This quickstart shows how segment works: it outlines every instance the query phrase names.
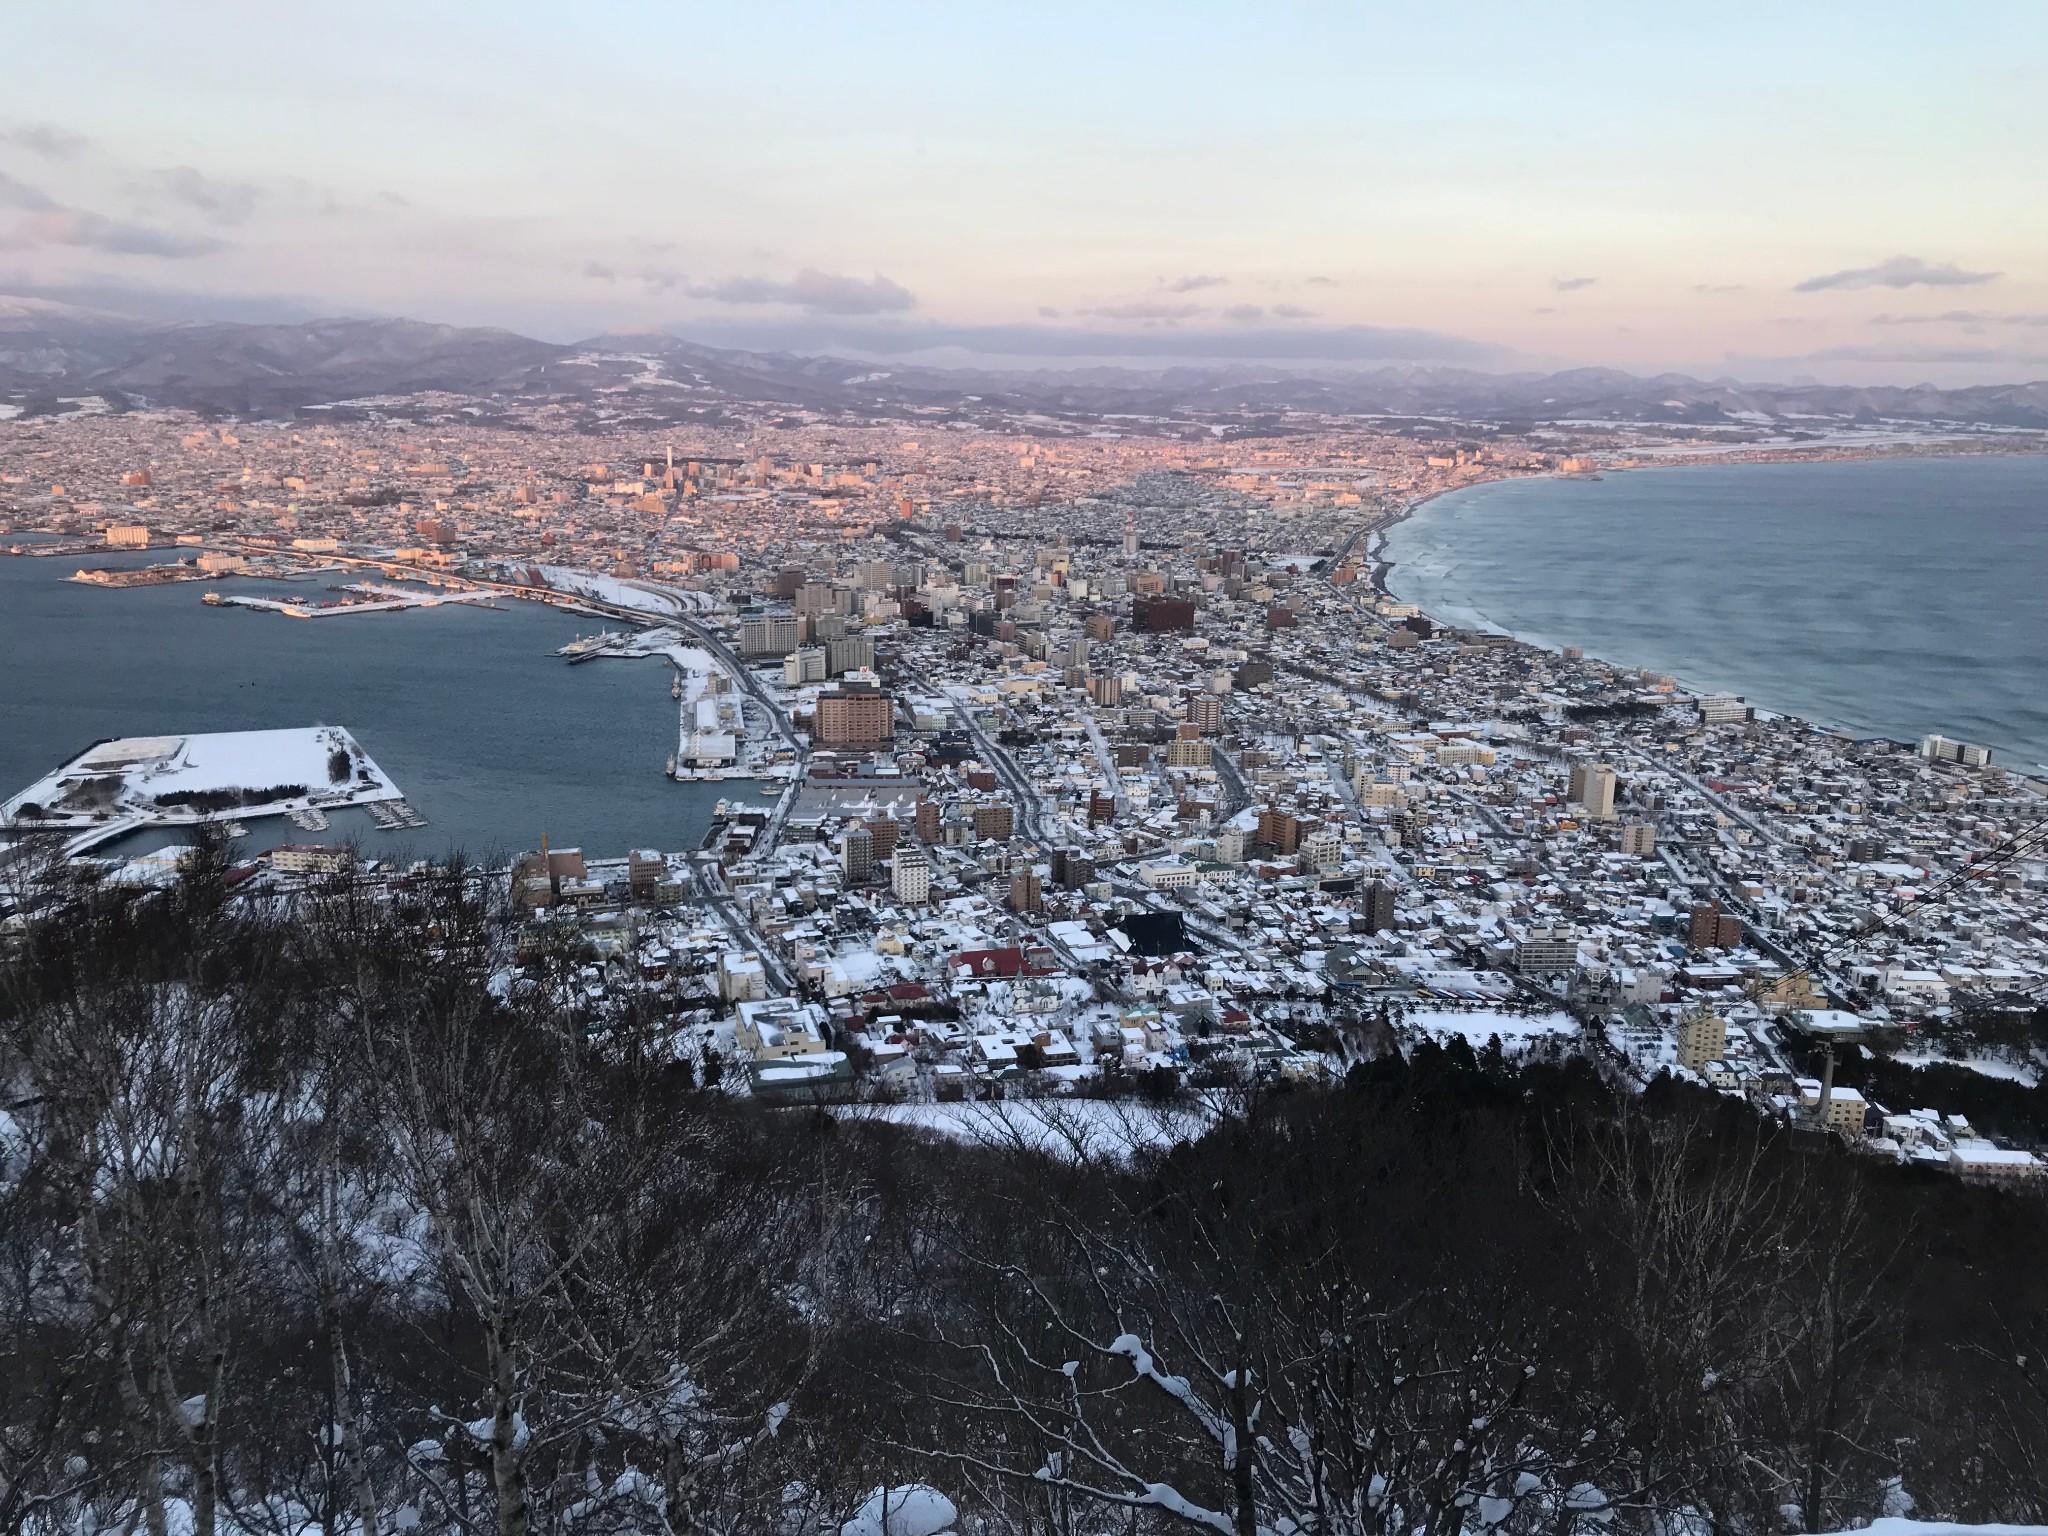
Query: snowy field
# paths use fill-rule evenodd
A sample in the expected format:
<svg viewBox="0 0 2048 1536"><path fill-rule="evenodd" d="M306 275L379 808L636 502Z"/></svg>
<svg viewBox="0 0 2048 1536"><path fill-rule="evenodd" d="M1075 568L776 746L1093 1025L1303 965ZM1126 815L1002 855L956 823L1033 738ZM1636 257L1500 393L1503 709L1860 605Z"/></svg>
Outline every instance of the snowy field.
<svg viewBox="0 0 2048 1536"><path fill-rule="evenodd" d="M1131 1100L1043 1099L884 1105L846 1105L833 1112L843 1120L868 1120L919 1127L979 1145L1036 1151L1074 1162L1126 1158L1139 1151L1160 1148L1199 1137L1209 1129L1214 1117L1199 1108L1152 1105Z"/></svg>
<svg viewBox="0 0 2048 1536"><path fill-rule="evenodd" d="M2040 1079L2039 1069L2033 1065L2000 1058L1973 1055L1958 1057L1926 1052L1897 1052L1890 1055L1892 1060L1902 1065L1918 1068L1943 1065L1961 1067L1984 1076L2018 1083L2028 1087L2036 1086Z"/></svg>
<svg viewBox="0 0 2048 1536"><path fill-rule="evenodd" d="M1426 1009L1408 1013L1401 1022L1402 1031L1415 1031L1439 1042L1460 1036L1477 1049L1497 1034L1505 1050L1512 1052L1545 1037L1574 1035L1579 1032L1579 1022L1564 1012L1523 1015L1492 1009L1457 1010L1449 1009Z"/></svg>
<svg viewBox="0 0 2048 1536"><path fill-rule="evenodd" d="M120 739L99 743L0 806L0 816L15 826L70 830L186 824L278 814L310 807L329 808L402 798L402 793L345 729L330 725L269 730ZM188 797L237 796L235 805L190 804ZM338 753L348 760L339 779L334 775ZM265 791L296 790L271 799Z"/></svg>
<svg viewBox="0 0 2048 1536"><path fill-rule="evenodd" d="M647 614L651 617L672 617L685 613L712 612L720 606L710 593L649 583L634 582L596 573L555 566L542 566L541 573L551 589Z"/></svg>

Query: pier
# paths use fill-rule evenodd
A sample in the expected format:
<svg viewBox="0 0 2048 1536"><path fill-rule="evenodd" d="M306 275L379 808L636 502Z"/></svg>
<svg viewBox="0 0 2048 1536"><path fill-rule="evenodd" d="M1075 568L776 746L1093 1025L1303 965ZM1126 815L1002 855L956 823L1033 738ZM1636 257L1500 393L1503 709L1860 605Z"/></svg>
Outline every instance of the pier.
<svg viewBox="0 0 2048 1536"><path fill-rule="evenodd" d="M239 607L306 619L375 612L392 612L454 604L490 604L491 594L486 592L415 593L399 588L359 582L338 590L356 595L353 599L324 603L311 603L210 592L202 600L213 607Z"/></svg>

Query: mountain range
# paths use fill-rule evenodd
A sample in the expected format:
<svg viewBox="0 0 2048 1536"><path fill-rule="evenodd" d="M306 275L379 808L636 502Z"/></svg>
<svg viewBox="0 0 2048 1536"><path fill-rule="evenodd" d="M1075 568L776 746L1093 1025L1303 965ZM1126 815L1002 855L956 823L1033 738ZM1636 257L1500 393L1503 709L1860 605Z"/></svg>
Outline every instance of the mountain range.
<svg viewBox="0 0 2048 1536"><path fill-rule="evenodd" d="M21 414L53 414L96 399L117 410L158 405L246 417L289 417L304 412L461 413L485 421L551 405L592 429L699 421L760 409L842 419L1035 418L1049 428L1114 415L1143 421L1255 425L1295 412L1504 424L1590 421L1815 430L1850 421L2048 430L2048 381L1960 389L1757 384L1584 368L1555 373L1490 374L1461 368L1291 369L1251 365L1027 370L949 368L706 347L664 332L610 334L571 344L545 342L500 329L463 328L404 319L328 319L289 324L166 323L34 299L0 297L0 400Z"/></svg>

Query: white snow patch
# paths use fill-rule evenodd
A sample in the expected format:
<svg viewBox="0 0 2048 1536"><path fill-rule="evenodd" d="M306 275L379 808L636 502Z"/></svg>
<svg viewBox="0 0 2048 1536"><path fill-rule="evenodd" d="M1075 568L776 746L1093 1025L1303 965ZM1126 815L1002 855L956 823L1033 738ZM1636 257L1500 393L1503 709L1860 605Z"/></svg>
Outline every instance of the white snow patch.
<svg viewBox="0 0 2048 1536"><path fill-rule="evenodd" d="M856 1514L840 1528L841 1536L942 1536L951 1531L958 1517L956 1507L943 1493L919 1483L890 1489L877 1488Z"/></svg>
<svg viewBox="0 0 2048 1536"><path fill-rule="evenodd" d="M1522 1015L1494 1009L1459 1010L1431 1009L1412 1012L1402 1020L1402 1028L1420 1032L1440 1041L1459 1035L1476 1048L1498 1035L1507 1049L1544 1037L1576 1034L1579 1029L1578 1021L1562 1011L1531 1015Z"/></svg>
<svg viewBox="0 0 2048 1536"><path fill-rule="evenodd" d="M1159 1148L1198 1138L1209 1129L1213 1118L1205 1110L1178 1106L1154 1106L1133 1100L1050 1099L841 1106L834 1112L843 1119L873 1119L932 1130L973 1144L1037 1151L1075 1162L1127 1158L1142 1150Z"/></svg>

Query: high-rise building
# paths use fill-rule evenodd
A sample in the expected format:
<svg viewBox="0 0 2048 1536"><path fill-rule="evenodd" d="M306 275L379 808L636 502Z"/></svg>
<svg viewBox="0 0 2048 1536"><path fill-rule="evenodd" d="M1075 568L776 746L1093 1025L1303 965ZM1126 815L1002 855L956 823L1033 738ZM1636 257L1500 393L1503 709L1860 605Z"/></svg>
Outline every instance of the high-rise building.
<svg viewBox="0 0 2048 1536"><path fill-rule="evenodd" d="M1743 926L1740 917L1722 911L1717 900L1704 906L1692 908L1689 919L1689 942L1692 947L1733 949L1740 946L1743 938Z"/></svg>
<svg viewBox="0 0 2048 1536"><path fill-rule="evenodd" d="M1621 850L1625 855L1648 858L1655 852L1655 828L1648 823L1631 823L1622 827L1620 834Z"/></svg>
<svg viewBox="0 0 2048 1536"><path fill-rule="evenodd" d="M792 687L825 680L827 675L827 652L821 647L801 647L784 658L783 683Z"/></svg>
<svg viewBox="0 0 2048 1536"><path fill-rule="evenodd" d="M1198 769L1214 767L1214 749L1208 742L1197 740L1176 740L1166 745L1166 766Z"/></svg>
<svg viewBox="0 0 2048 1536"><path fill-rule="evenodd" d="M1516 944L1514 954L1516 970L1524 974L1546 975L1573 970L1578 962L1578 942L1576 936L1565 928L1551 931L1535 930Z"/></svg>
<svg viewBox="0 0 2048 1536"><path fill-rule="evenodd" d="M1368 933L1390 930L1395 924L1395 893L1392 885L1381 881L1368 883L1361 894L1359 909Z"/></svg>
<svg viewBox="0 0 2048 1536"><path fill-rule="evenodd" d="M1325 826L1314 829L1301 838L1298 854L1299 864L1305 873L1323 873L1340 868L1342 864L1342 840L1336 829Z"/></svg>
<svg viewBox="0 0 2048 1536"><path fill-rule="evenodd" d="M1212 693L1203 692L1191 695L1187 701L1187 722L1202 733L1213 734L1221 729L1223 717L1222 699Z"/></svg>
<svg viewBox="0 0 2048 1536"><path fill-rule="evenodd" d="M1196 606L1192 601L1161 596L1133 598L1132 625L1135 630L1145 633L1165 633L1177 631L1192 631L1195 625Z"/></svg>
<svg viewBox="0 0 2048 1536"><path fill-rule="evenodd" d="M1043 911L1042 885L1036 869L1027 867L1016 871L1011 877L1009 884L1008 904L1011 911L1022 914L1035 914Z"/></svg>
<svg viewBox="0 0 2048 1536"><path fill-rule="evenodd" d="M1258 841L1284 855L1293 855L1298 851L1302 832L1301 822L1292 814L1270 806L1260 811L1258 826Z"/></svg>
<svg viewBox="0 0 2048 1536"><path fill-rule="evenodd" d="M1087 689L1091 702L1101 708L1113 708L1121 705L1123 690L1121 679L1114 676L1091 676L1087 683Z"/></svg>
<svg viewBox="0 0 2048 1536"><path fill-rule="evenodd" d="M1571 769L1567 799L1584 808L1592 819L1607 819L1612 817L1618 776L1610 764L1575 763Z"/></svg>
<svg viewBox="0 0 2048 1536"><path fill-rule="evenodd" d="M1013 836L1014 818L1013 808L1007 802L997 801L976 805L972 811L973 834L977 840L1009 841Z"/></svg>
<svg viewBox="0 0 2048 1536"><path fill-rule="evenodd" d="M814 615L831 614L850 615L854 610L852 591L830 583L807 582L794 593L796 612L801 615Z"/></svg>
<svg viewBox="0 0 2048 1536"><path fill-rule="evenodd" d="M828 671L831 676L839 676L850 671L871 670L875 661L873 640L865 637L852 637L831 640L826 646Z"/></svg>
<svg viewBox="0 0 2048 1536"><path fill-rule="evenodd" d="M1921 739L1918 750L1921 757L1931 761L1953 762L1967 767L1986 767L1991 761L1991 749L1984 746L1950 739L1938 734L1930 734Z"/></svg>
<svg viewBox="0 0 2048 1536"><path fill-rule="evenodd" d="M1064 888L1077 889L1092 882L1095 877L1095 866L1091 859L1069 848L1056 848L1052 853L1050 874L1055 884Z"/></svg>
<svg viewBox="0 0 2048 1536"><path fill-rule="evenodd" d="M840 838L840 859L842 874L849 884L865 884L872 876L874 863L873 838L865 827L856 826L845 829Z"/></svg>
<svg viewBox="0 0 2048 1536"><path fill-rule="evenodd" d="M896 898L907 903L921 904L929 900L931 865L922 849L914 846L905 846L894 856L891 868L891 890Z"/></svg>
<svg viewBox="0 0 2048 1536"><path fill-rule="evenodd" d="M1701 1010L1684 1016L1680 1024L1678 1054L1680 1065L1697 1074L1709 1064L1723 1059L1727 1046L1727 1022L1711 1012Z"/></svg>
<svg viewBox="0 0 2048 1536"><path fill-rule="evenodd" d="M916 837L927 844L939 843L943 819L943 812L940 803L922 795L916 803L913 826Z"/></svg>
<svg viewBox="0 0 2048 1536"><path fill-rule="evenodd" d="M631 850L628 856L628 878L630 894L636 899L645 900L654 896L657 885L666 877L666 866L661 854L652 850Z"/></svg>
<svg viewBox="0 0 2048 1536"><path fill-rule="evenodd" d="M872 840L874 858L878 861L889 859L894 855L901 837L902 825L889 814L885 812L864 823Z"/></svg>
<svg viewBox="0 0 2048 1536"><path fill-rule="evenodd" d="M785 656L797 648L800 637L797 615L791 614L758 614L743 618L741 628L741 653L747 656Z"/></svg>
<svg viewBox="0 0 2048 1536"><path fill-rule="evenodd" d="M817 700L814 724L814 738L823 746L876 745L893 739L895 725L893 697L872 684L845 682L820 694Z"/></svg>

